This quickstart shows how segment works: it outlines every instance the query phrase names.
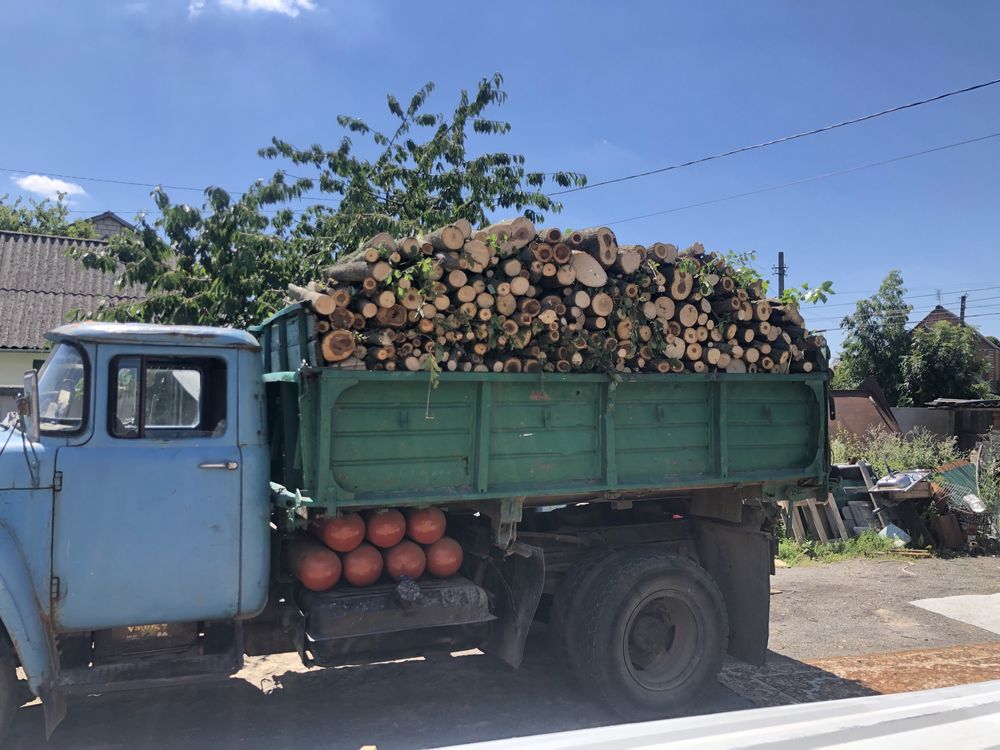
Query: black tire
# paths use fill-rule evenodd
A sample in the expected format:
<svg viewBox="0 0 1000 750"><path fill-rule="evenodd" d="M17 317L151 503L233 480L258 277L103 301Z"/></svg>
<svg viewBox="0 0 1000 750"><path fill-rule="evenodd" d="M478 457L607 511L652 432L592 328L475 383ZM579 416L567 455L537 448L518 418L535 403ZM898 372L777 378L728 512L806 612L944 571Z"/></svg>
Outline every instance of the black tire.
<svg viewBox="0 0 1000 750"><path fill-rule="evenodd" d="M577 616L568 626L577 631L571 641L576 653L572 660L582 679L597 699L628 720L643 720L679 714L716 681L728 641L728 619L724 599L712 577L702 567L683 557L662 551L635 549L610 556L591 569Z"/></svg>
<svg viewBox="0 0 1000 750"><path fill-rule="evenodd" d="M569 667L572 674L577 680L581 677L576 660L579 650L576 640L578 629L570 625L581 617L580 605L593 578L592 572L614 552L609 548L603 548L587 553L565 573L553 597L549 623L561 661Z"/></svg>
<svg viewBox="0 0 1000 750"><path fill-rule="evenodd" d="M16 672L16 660L13 648L10 642L0 625L0 747L2 747L15 713L19 705L18 698L20 694Z"/></svg>

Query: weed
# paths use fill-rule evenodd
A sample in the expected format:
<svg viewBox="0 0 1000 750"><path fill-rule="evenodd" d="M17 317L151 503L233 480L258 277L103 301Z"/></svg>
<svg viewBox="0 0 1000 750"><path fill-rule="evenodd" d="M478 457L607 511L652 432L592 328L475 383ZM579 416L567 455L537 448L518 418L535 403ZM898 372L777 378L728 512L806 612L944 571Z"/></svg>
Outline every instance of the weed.
<svg viewBox="0 0 1000 750"><path fill-rule="evenodd" d="M837 540L829 542L816 542L810 539L800 543L792 539L779 537L777 557L790 566L814 563L830 563L850 559L867 557L893 550L892 540L879 536L875 531L867 531L860 535L846 540Z"/></svg>
<svg viewBox="0 0 1000 750"><path fill-rule="evenodd" d="M860 460L870 464L878 474L887 468L896 471L919 468L932 468L965 457L957 447L955 438L939 438L924 428L917 427L902 436L890 432L882 427L872 427L861 437L843 432L838 433L831 441L832 458L834 463L853 463Z"/></svg>

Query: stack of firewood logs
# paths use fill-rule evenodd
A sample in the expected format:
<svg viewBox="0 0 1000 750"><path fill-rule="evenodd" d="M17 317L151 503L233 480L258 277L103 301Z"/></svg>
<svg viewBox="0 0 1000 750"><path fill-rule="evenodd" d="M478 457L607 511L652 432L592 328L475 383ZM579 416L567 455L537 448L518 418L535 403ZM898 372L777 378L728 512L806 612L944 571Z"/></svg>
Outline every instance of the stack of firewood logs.
<svg viewBox="0 0 1000 750"><path fill-rule="evenodd" d="M306 286L288 285L289 297L312 308L322 358L330 365L356 369L497 372L696 372L765 373L807 372L825 368L825 340L808 332L796 307L765 296L762 282L697 244L682 251L672 244L619 245L613 232L605 227L563 232L557 228L538 229L524 216L476 231L463 219L421 237L394 238L385 232L370 239L363 248L343 257Z"/></svg>

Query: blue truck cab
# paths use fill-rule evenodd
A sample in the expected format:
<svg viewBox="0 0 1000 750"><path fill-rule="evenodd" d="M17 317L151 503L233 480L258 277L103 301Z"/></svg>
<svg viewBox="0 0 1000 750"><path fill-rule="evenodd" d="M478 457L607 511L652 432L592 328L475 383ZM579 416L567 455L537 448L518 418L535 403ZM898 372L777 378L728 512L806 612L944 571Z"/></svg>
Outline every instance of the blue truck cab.
<svg viewBox="0 0 1000 750"><path fill-rule="evenodd" d="M33 416L39 439L9 420L0 434L0 620L32 691L42 697L50 727L60 720L65 693L120 681L130 644L171 644L179 657L141 681L170 679L209 669L229 673L235 666L232 623L259 613L267 601L269 561L269 488L261 362L256 339L242 331L179 326L72 324L51 332L53 352L38 378L38 403Z"/></svg>

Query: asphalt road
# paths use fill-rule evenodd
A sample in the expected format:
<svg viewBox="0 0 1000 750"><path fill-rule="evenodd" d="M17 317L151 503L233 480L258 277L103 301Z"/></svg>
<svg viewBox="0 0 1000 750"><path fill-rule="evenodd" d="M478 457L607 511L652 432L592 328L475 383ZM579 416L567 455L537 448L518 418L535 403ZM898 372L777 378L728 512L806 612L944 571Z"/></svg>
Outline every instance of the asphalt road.
<svg viewBox="0 0 1000 750"><path fill-rule="evenodd" d="M517 672L491 657L476 654L322 670L305 670L293 654L254 658L235 679L189 687L85 697L71 701L69 715L50 741L50 748L156 750L171 748L357 748L370 743L382 749L427 747L611 724L619 721L569 685L566 675L556 662L543 628L530 641L524 666ZM1000 669L1000 646L969 650L968 645L1000 641L1000 636L909 605L911 600L957 594L984 594L1000 592L1000 559L981 558L946 561L862 560L823 566L779 570L772 583L772 653L767 667L759 671L731 661L725 668L718 687L695 714L814 699L872 694L885 689L904 689L919 666L928 664L928 653L894 654L900 650L931 649L937 662L976 661L957 679L987 679ZM42 734L42 710L38 704L25 706L16 717L8 748L38 748ZM881 677L893 676L896 681L857 676L874 662Z"/></svg>

